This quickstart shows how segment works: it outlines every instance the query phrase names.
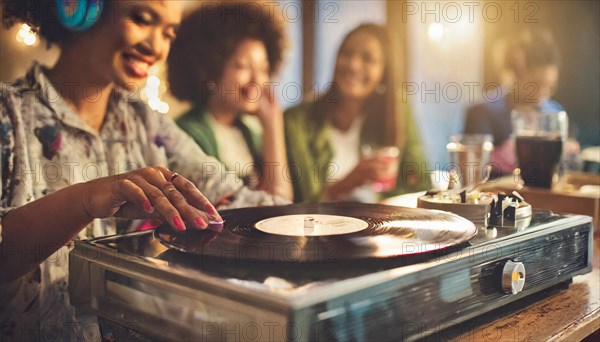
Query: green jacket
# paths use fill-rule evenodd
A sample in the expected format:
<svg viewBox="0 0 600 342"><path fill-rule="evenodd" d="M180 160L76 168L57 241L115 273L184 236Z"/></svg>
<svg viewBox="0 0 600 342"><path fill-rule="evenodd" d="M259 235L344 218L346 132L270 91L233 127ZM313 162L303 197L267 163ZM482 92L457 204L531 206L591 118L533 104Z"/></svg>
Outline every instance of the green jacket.
<svg viewBox="0 0 600 342"><path fill-rule="evenodd" d="M319 113L318 107L313 103L304 103L289 109L285 113L285 129L287 154L294 191L294 198L296 202L310 202L315 203L321 200L325 185L333 181L333 170L330 165L333 158L333 150L330 144L329 133L330 124L325 113ZM382 194L383 197L389 197L401 194L425 190L431 187L429 176L426 172L424 155L417 131L411 116L407 114L406 129L407 134L404 146L400 146L401 149L399 175L396 189L389 193ZM382 133L362 128L360 144L373 144L376 135ZM407 175L416 175L416 177L411 176L412 182L407 182Z"/></svg>
<svg viewBox="0 0 600 342"><path fill-rule="evenodd" d="M175 120L176 122L183 131L193 138L206 154L212 156L221 161L218 152L218 146L216 138L211 126L207 118L208 112L199 107L195 107ZM240 115L234 124L240 129L255 163L259 168L262 163L262 135L253 131L245 121L246 115Z"/></svg>

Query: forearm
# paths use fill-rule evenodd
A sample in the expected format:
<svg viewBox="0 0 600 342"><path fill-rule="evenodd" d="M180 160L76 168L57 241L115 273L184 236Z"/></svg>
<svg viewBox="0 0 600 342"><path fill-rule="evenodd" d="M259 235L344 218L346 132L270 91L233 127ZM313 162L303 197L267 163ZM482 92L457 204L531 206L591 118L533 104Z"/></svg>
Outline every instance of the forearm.
<svg viewBox="0 0 600 342"><path fill-rule="evenodd" d="M322 195L321 200L326 202L337 201L341 200L341 199L346 197L350 192L347 188L343 186L344 185L339 183L335 183L325 187Z"/></svg>
<svg viewBox="0 0 600 342"><path fill-rule="evenodd" d="M364 184L358 179L351 174L345 178L338 182L328 184L325 188L323 194L322 199L325 201L340 201L346 199L351 192L356 188Z"/></svg>
<svg viewBox="0 0 600 342"><path fill-rule="evenodd" d="M82 200L86 183L68 187L34 201L28 204L10 211L2 220L2 241L0 245L0 255L2 255L0 271L0 282L5 282L13 280L29 272L73 238L77 233L92 221L92 217L85 212Z"/></svg>
<svg viewBox="0 0 600 342"><path fill-rule="evenodd" d="M263 173L261 179L260 189L270 193L279 195L291 200L293 197L292 185L290 181L289 169L287 167L287 159L286 155L284 131L282 118L278 118L263 124L264 129L263 140Z"/></svg>

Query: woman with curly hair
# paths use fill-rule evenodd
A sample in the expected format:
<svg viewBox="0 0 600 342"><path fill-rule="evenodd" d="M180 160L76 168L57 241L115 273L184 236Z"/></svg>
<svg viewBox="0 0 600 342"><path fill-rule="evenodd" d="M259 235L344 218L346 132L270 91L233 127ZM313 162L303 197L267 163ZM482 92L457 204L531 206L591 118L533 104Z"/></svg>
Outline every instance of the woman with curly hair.
<svg viewBox="0 0 600 342"><path fill-rule="evenodd" d="M71 1L3 1L3 21L7 26L26 21L49 42L60 45L61 53L56 64L50 68L35 64L23 78L10 85L0 83L0 297L0 337L10 340L82 340L81 329L85 329L87 338L99 337L93 317L83 315L71 306L68 291L68 246L73 239L108 235L117 233L117 217L136 219L159 219L176 230L206 229L211 221L221 221L220 216L211 203L227 203L231 206L267 205L279 200L271 195L242 188L240 179L225 178L213 170L218 161L208 156L170 119L151 110L144 104L132 98L127 89L145 80L151 64L165 60L183 15L180 1ZM84 316L92 320L87 326Z"/></svg>
<svg viewBox="0 0 600 342"><path fill-rule="evenodd" d="M227 172L234 172L253 187L289 198L293 195L286 173L286 159L283 129L283 112L270 91L270 77L274 74L281 62L285 43L281 20L258 3L250 2L227 2L225 3L204 5L188 16L182 23L178 38L168 59L169 80L172 93L178 98L192 103L194 107L177 120L178 125L191 136L206 153L220 160Z"/></svg>
<svg viewBox="0 0 600 342"><path fill-rule="evenodd" d="M299 202L344 201L372 202L379 200L382 194L375 193L373 184L388 177L391 162L399 161L397 184L382 196L387 196L427 189L430 183L425 166L424 157L417 131L407 106L402 105L398 96L395 78L397 60L394 56L390 34L384 27L373 24L363 24L348 33L342 42L337 55L332 85L316 102L302 104L285 111L285 125L288 153L294 187L294 200ZM391 147L396 147L399 152L398 159L381 155L370 156L361 154L362 147Z"/></svg>

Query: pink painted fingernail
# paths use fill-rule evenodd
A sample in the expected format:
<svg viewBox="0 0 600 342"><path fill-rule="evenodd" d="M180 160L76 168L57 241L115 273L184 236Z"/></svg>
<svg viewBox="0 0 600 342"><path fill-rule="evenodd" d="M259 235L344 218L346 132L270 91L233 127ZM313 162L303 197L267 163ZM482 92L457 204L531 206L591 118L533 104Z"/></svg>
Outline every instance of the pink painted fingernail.
<svg viewBox="0 0 600 342"><path fill-rule="evenodd" d="M203 229L207 228L208 224L201 218L199 217L195 219L195 224L196 222L197 226Z"/></svg>
<svg viewBox="0 0 600 342"><path fill-rule="evenodd" d="M186 229L185 224L184 226L183 222L180 217L176 216L173 217L173 222L176 227L179 231L185 231Z"/></svg>
<svg viewBox="0 0 600 342"><path fill-rule="evenodd" d="M149 213L151 213L155 210L154 209L148 200L144 200L144 210Z"/></svg>
<svg viewBox="0 0 600 342"><path fill-rule="evenodd" d="M219 233L222 232L222 231L224 227L224 221L217 222L213 221L209 221L208 229L212 230Z"/></svg>

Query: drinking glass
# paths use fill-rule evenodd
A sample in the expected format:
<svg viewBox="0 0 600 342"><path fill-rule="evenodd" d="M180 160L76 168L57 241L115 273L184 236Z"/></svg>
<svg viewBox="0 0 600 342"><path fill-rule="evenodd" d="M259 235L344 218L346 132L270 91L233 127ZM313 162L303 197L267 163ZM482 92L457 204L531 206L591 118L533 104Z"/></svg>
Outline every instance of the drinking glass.
<svg viewBox="0 0 600 342"><path fill-rule="evenodd" d="M383 176L372 183L373 189L377 192L385 192L392 191L396 187L399 168L399 156L400 152L398 148L394 146L388 146L376 147L369 145L363 145L361 148L361 153L362 157L367 159L377 157L383 157L386 163L386 167Z"/></svg>
<svg viewBox="0 0 600 342"><path fill-rule="evenodd" d="M563 150L563 145L566 140L568 132L568 118L565 111L555 112L523 111L513 110L511 114L513 129L513 134L515 138L516 155L520 170L520 175L526 186L545 188L551 188L558 167L560 163Z"/></svg>
<svg viewBox="0 0 600 342"><path fill-rule="evenodd" d="M465 134L461 135L451 135L450 142L446 145L451 164L448 171L455 170L460 180L462 186L468 187L482 180L483 171L488 166L493 148L493 136L485 134Z"/></svg>

